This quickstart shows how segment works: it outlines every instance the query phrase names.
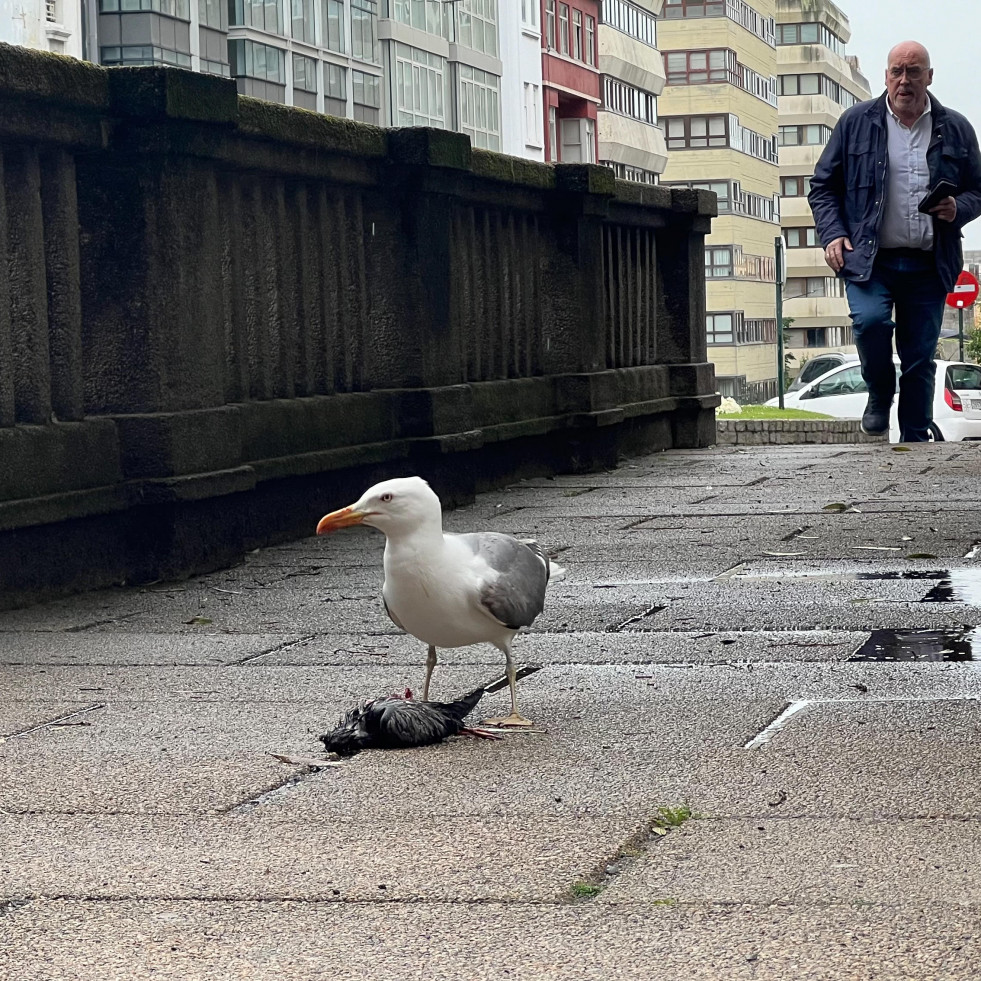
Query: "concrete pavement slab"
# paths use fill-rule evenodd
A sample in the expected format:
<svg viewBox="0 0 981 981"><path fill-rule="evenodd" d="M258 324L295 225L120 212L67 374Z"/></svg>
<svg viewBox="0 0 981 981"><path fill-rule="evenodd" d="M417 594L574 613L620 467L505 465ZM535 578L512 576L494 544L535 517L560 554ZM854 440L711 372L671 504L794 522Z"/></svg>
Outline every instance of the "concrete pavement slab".
<svg viewBox="0 0 981 981"><path fill-rule="evenodd" d="M0 815L0 834L5 842L0 884L0 901L44 897L117 899L136 898L255 900L359 901L552 902L571 897L571 887L608 862L621 841L635 833L643 821L629 815L553 817L545 827L537 817L520 816L409 818L390 811L386 820L277 821L256 823L242 816L179 818L130 815Z"/></svg>
<svg viewBox="0 0 981 981"><path fill-rule="evenodd" d="M27 630L14 632L0 632L0 665L61 665L93 666L160 665L229 664L252 658L268 656L285 649L300 639L298 635L280 634L159 634L142 631L127 633L89 632L34 632ZM4 680L0 678L0 694Z"/></svg>
<svg viewBox="0 0 981 981"><path fill-rule="evenodd" d="M0 949L0 971L21 981L142 981L161 978L182 981L247 978L251 981L364 981L367 977L449 981L471 976L491 981L555 981L569 977L589 981L676 981L680 976L695 981L927 981L974 981L981 952L981 910L949 904L846 906L719 904L687 906L510 904L100 901L35 901L9 909L4 920L9 943Z"/></svg>
<svg viewBox="0 0 981 981"><path fill-rule="evenodd" d="M596 900L605 903L646 902L705 903L766 903L963 905L981 907L981 821L974 819L897 820L865 819L756 819L748 820L690 820L650 845L639 858L627 859Z"/></svg>

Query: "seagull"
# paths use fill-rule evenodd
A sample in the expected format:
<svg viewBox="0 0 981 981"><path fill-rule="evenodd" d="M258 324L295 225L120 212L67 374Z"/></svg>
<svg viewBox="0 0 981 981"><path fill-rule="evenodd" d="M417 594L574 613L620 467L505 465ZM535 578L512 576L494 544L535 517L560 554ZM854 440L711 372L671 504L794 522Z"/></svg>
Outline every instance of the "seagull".
<svg viewBox="0 0 981 981"><path fill-rule="evenodd" d="M479 688L453 702L433 702L416 700L408 687L402 695L394 694L386 697L365 701L342 716L334 730L320 737L326 750L341 756L350 756L369 748L391 749L430 745L457 734L492 739L504 738L488 729L465 727L462 721L476 706L487 689Z"/></svg>
<svg viewBox="0 0 981 981"><path fill-rule="evenodd" d="M552 564L539 543L496 532L457 534L443 533L440 500L425 480L415 476L387 480L370 487L356 503L323 516L316 528L317 535L364 523L385 533L383 601L389 617L399 627L428 645L423 700L427 701L438 648L456 648L487 642L504 652L512 709L507 717L486 720L491 726L530 727L533 723L517 711L516 674L511 651L512 640L521 627L528 627L542 611L550 574L563 571Z"/></svg>

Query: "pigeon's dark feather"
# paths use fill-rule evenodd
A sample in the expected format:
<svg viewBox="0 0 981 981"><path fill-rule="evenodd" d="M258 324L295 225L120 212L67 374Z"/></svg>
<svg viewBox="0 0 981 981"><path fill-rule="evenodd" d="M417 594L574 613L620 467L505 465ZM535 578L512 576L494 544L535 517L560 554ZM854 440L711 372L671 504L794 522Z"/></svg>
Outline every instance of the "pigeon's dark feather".
<svg viewBox="0 0 981 981"><path fill-rule="evenodd" d="M461 731L464 719L476 706L484 693L483 689L477 689L458 700L450 703L422 701L395 696L372 700L346 713L333 731L321 737L326 750L341 755L351 755L366 748L405 748L436 743Z"/></svg>

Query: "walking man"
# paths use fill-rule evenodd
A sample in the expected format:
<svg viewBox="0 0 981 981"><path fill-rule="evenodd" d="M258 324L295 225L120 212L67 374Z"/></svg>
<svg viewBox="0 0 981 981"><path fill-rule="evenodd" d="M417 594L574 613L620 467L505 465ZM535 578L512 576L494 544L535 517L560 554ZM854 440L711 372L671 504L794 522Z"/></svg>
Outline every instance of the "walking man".
<svg viewBox="0 0 981 981"><path fill-rule="evenodd" d="M961 228L981 214L981 154L974 129L964 116L943 106L927 91L934 77L928 52L921 44L909 41L897 44L889 53L885 77L886 91L881 97L852 106L841 116L817 164L808 197L827 264L845 280L854 335L869 396L862 420L863 433L879 435L889 431L889 414L896 387L892 348L893 332L901 369L898 415L901 441L928 441L936 371L934 357L940 334L946 293L951 292L962 267ZM949 193L926 214L917 206L940 181L950 181Z"/></svg>

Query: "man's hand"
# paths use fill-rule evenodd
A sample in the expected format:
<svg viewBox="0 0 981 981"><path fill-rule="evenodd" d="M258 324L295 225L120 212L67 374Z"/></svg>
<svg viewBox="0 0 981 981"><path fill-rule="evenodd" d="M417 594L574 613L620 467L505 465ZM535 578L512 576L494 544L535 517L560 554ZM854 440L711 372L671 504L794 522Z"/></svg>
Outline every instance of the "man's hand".
<svg viewBox="0 0 981 981"><path fill-rule="evenodd" d="M931 213L941 220L948 222L952 222L956 215L957 209L956 198L949 196L939 203L935 208L931 209Z"/></svg>
<svg viewBox="0 0 981 981"><path fill-rule="evenodd" d="M853 245L847 237L839 237L831 242L825 249L825 259L830 268L837 273L844 267L844 251L853 251Z"/></svg>

